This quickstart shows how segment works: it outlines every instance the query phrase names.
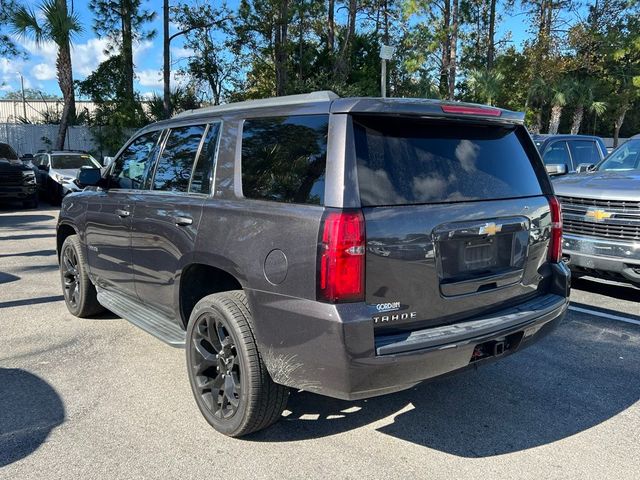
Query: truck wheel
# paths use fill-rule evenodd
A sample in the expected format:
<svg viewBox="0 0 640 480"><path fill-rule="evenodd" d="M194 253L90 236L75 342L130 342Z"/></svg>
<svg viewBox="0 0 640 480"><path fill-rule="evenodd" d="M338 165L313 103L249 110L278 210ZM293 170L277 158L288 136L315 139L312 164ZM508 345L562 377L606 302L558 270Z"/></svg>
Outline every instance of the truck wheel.
<svg viewBox="0 0 640 480"><path fill-rule="evenodd" d="M205 419L219 432L232 437L239 437L266 428L277 421L286 406L289 391L287 387L274 383L270 376L257 348L251 325L252 319L243 292L235 291L208 295L198 302L191 313L187 333L187 363L189 379L196 402Z"/></svg>
<svg viewBox="0 0 640 480"><path fill-rule="evenodd" d="M60 254L60 268L61 280L65 302L69 312L75 316L83 318L97 314L104 311L104 307L97 302L97 293L95 287L91 282L87 273L87 263L79 239L77 235L71 235L65 239Z"/></svg>
<svg viewBox="0 0 640 480"><path fill-rule="evenodd" d="M23 207L27 209L34 209L38 207L38 197L37 195L32 198L28 200L23 201Z"/></svg>

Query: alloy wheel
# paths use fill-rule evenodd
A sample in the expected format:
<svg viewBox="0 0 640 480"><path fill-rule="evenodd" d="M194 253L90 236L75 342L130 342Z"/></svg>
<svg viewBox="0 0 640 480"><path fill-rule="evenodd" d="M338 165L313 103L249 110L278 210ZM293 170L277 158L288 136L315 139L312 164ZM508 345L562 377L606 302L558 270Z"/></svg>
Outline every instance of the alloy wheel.
<svg viewBox="0 0 640 480"><path fill-rule="evenodd" d="M196 390L203 403L218 419L229 419L237 412L240 402L242 387L242 372L240 361L235 342L225 321L214 317L209 314L205 314L197 319L190 348Z"/></svg>
<svg viewBox="0 0 640 480"><path fill-rule="evenodd" d="M62 270L64 293L65 298L70 305L75 308L79 305L81 292L80 291L81 284L80 275L78 268L78 256L73 248L68 247L64 251L62 257Z"/></svg>

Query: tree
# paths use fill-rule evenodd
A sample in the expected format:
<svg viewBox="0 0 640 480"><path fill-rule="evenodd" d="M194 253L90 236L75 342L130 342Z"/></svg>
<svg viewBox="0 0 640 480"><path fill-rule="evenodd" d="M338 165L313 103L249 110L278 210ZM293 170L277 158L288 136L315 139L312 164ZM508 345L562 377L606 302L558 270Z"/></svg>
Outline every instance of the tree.
<svg viewBox="0 0 640 480"><path fill-rule="evenodd" d="M12 18L17 7L14 0L5 0L0 3L0 57L8 58L19 55L20 51L15 43L9 34L8 27L10 27Z"/></svg>
<svg viewBox="0 0 640 480"><path fill-rule="evenodd" d="M89 7L94 14L94 30L100 35L105 36L110 40L108 52L112 54L117 53L121 59L121 76L122 88L119 89L129 102L135 102L133 48L134 43L155 37L155 30L144 31L144 25L155 18L155 12L141 8L142 0L90 0Z"/></svg>
<svg viewBox="0 0 640 480"><path fill-rule="evenodd" d="M571 94L574 86L570 81L562 81L551 88L551 113L549 122L548 133L552 135L557 134L562 112L567 103L567 100Z"/></svg>
<svg viewBox="0 0 640 480"><path fill-rule="evenodd" d="M74 36L83 30L77 15L68 11L66 0L44 0L39 6L37 12L29 8L23 6L17 9L12 18L15 31L19 35L33 38L37 45L50 41L56 44L58 49L56 64L58 83L64 99L64 105L55 146L56 149L63 149L67 130L69 123L75 120L75 100L71 54L71 43Z"/></svg>
<svg viewBox="0 0 640 480"><path fill-rule="evenodd" d="M574 135L579 133L580 128L584 116L585 110L599 117L606 111L607 106L605 102L595 100L594 96L595 90L595 82L590 79L575 82L573 86L573 90L571 94L575 107L573 115L570 133Z"/></svg>
<svg viewBox="0 0 640 480"><path fill-rule="evenodd" d="M494 105L495 100L497 99L501 92L504 76L500 71L478 70L472 70L468 76L468 82L474 95L476 101L490 105Z"/></svg>
<svg viewBox="0 0 640 480"><path fill-rule="evenodd" d="M216 105L220 103L223 95L228 94L237 83L238 67L237 63L229 54L233 46L231 40L228 35L230 31L229 25L233 18L232 13L224 6L215 9L209 4L196 1L192 4L182 4L172 8L172 15L179 28L178 32L170 36L169 41L181 35L185 37L184 48L193 51L193 55L187 58L187 66L180 71L184 74L188 75L195 84L205 86L211 93L210 101ZM165 100L168 86L167 75L165 75ZM165 69L168 62L165 56Z"/></svg>

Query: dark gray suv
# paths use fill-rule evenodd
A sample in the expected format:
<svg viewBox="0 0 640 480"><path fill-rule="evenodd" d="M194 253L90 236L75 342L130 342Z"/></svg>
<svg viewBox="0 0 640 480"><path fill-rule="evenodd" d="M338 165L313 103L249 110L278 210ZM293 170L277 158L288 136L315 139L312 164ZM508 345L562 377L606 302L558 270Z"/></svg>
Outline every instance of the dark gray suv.
<svg viewBox="0 0 640 480"><path fill-rule="evenodd" d="M226 435L239 436L267 427L281 417L290 387L344 399L359 399L406 389L426 379L484 363L522 349L550 331L562 319L568 304L570 273L561 261L561 212L538 152L524 127L522 114L483 106L410 99L338 98L330 91L226 105L187 112L141 129L122 149L107 170L82 169L77 180L88 188L64 198L58 224L57 240L64 297L71 313L84 318L107 308L173 346L186 346L188 374L198 407L211 425Z"/></svg>

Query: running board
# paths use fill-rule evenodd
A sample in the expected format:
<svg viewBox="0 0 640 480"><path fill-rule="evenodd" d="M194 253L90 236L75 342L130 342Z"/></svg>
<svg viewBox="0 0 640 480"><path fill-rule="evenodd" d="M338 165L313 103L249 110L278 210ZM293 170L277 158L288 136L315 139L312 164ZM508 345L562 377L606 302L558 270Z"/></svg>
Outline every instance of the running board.
<svg viewBox="0 0 640 480"><path fill-rule="evenodd" d="M186 333L170 318L148 307L130 299L124 295L102 289L98 289L97 298L100 304L110 311L126 320L171 346L178 348L185 348L185 343Z"/></svg>

